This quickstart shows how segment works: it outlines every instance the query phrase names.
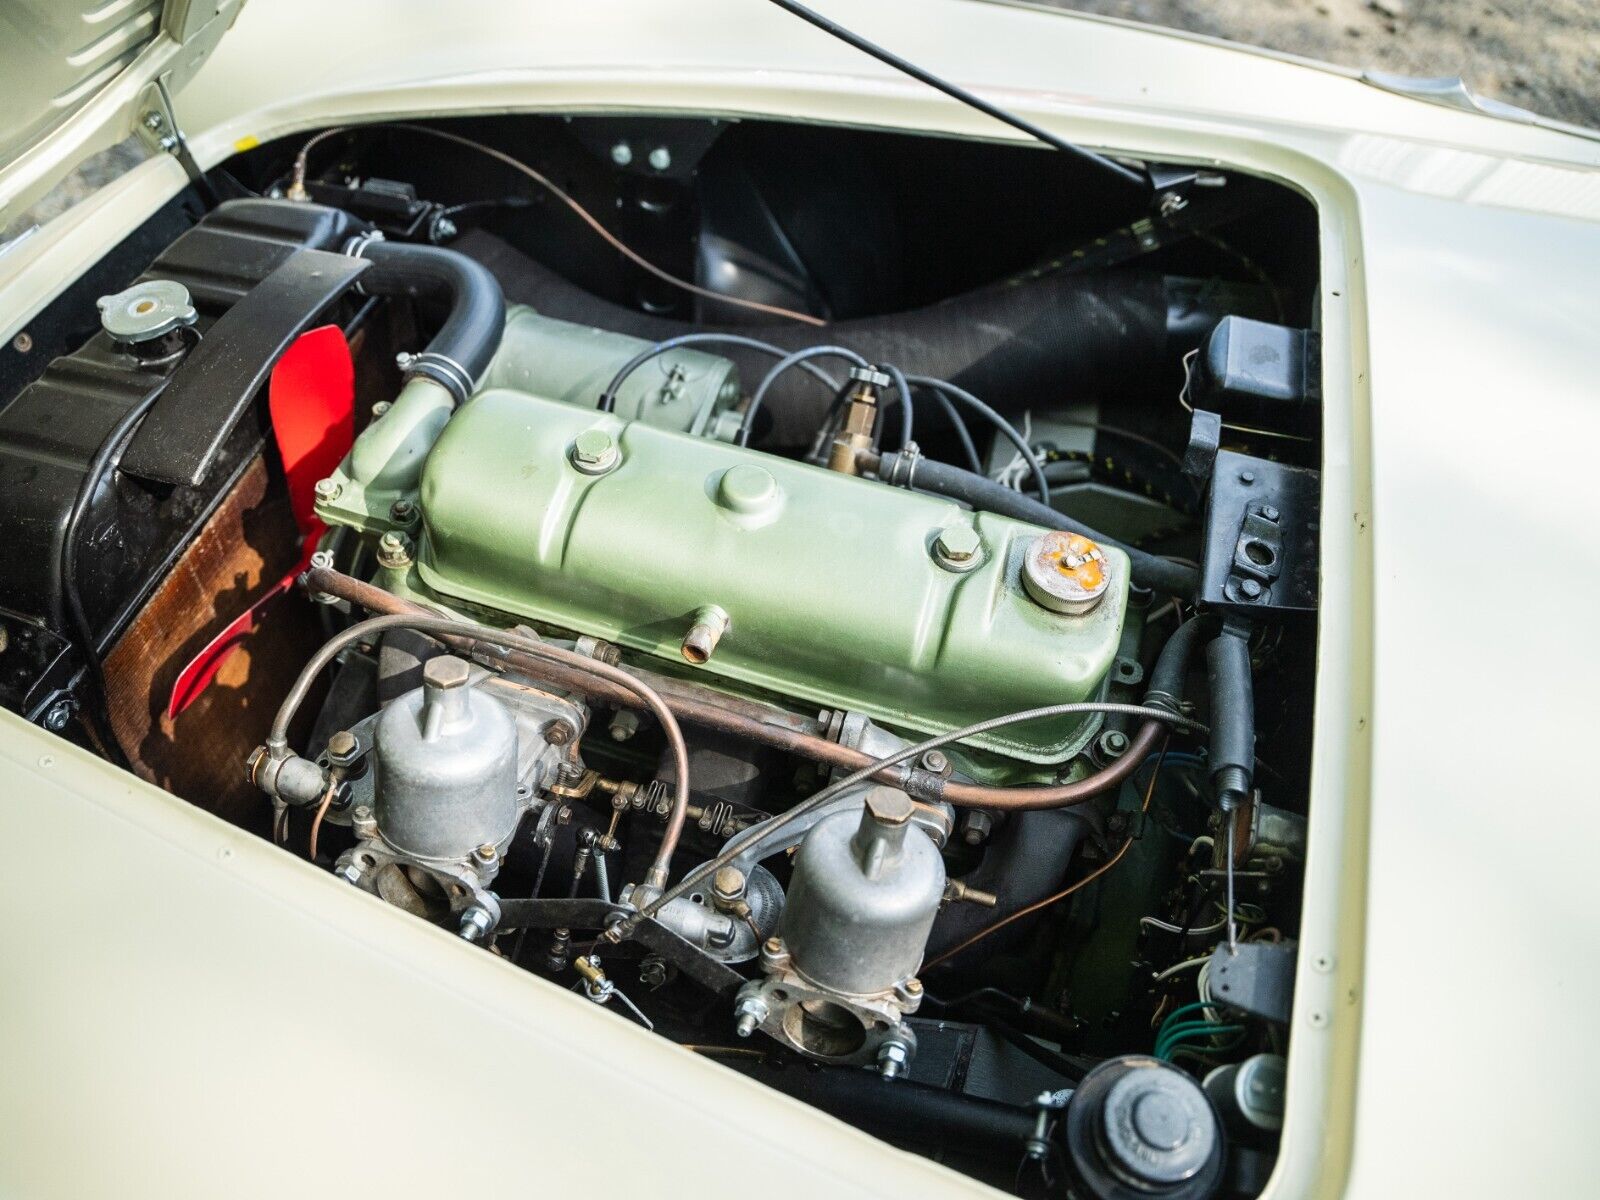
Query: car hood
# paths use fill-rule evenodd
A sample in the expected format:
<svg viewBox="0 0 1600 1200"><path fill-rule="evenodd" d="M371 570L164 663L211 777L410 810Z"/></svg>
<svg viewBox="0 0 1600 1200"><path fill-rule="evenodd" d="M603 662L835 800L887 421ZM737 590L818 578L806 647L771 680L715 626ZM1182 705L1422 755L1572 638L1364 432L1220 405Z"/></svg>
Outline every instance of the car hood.
<svg viewBox="0 0 1600 1200"><path fill-rule="evenodd" d="M0 9L0 77L7 79L6 104L0 111L0 208L8 216L46 191L90 155L122 140L137 130L154 146L171 148L177 135L171 119L170 97L194 76L234 21L245 0L8 0Z"/></svg>

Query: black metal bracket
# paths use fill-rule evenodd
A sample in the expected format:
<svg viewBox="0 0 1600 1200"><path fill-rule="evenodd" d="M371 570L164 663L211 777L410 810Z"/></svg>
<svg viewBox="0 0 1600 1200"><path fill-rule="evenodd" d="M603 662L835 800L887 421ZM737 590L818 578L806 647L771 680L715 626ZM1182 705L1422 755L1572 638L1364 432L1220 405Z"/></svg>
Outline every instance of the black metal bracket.
<svg viewBox="0 0 1600 1200"><path fill-rule="evenodd" d="M203 342L191 351L135 434L119 465L124 474L176 486L201 486L212 467L225 440L254 399L282 353L328 309L369 265L368 261L317 250L297 250L207 329Z"/></svg>

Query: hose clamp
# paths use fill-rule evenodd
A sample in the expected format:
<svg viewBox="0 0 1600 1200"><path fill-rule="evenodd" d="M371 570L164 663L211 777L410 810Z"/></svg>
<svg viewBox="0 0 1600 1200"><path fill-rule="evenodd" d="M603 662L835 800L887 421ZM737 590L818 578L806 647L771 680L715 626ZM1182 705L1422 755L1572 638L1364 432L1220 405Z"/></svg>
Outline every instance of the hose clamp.
<svg viewBox="0 0 1600 1200"><path fill-rule="evenodd" d="M342 252L345 256L359 259L364 258L365 249L373 243L385 240L382 231L374 229L354 236L345 243ZM368 296L359 275L354 282L352 290L358 295Z"/></svg>
<svg viewBox="0 0 1600 1200"><path fill-rule="evenodd" d="M474 390L475 384L469 372L458 361L436 351L428 350L412 357L405 368L407 378L420 375L438 383L451 393L458 405L464 403Z"/></svg>

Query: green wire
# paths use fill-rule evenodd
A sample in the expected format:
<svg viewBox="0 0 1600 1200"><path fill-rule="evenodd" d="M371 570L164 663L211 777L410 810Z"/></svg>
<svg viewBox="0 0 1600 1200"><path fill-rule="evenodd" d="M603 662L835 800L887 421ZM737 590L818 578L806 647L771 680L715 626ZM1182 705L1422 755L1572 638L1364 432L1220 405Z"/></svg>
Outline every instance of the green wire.
<svg viewBox="0 0 1600 1200"><path fill-rule="evenodd" d="M1206 1001L1199 1001L1180 1006L1167 1015L1158 1029L1157 1040L1159 1042L1167 1030L1174 1022L1178 1018L1188 1013L1218 1007L1214 1002Z"/></svg>
<svg viewBox="0 0 1600 1200"><path fill-rule="evenodd" d="M1202 1037L1216 1037L1226 1034L1245 1034L1244 1025L1226 1025L1204 1022L1181 1025L1164 1036L1157 1044L1154 1054L1156 1058L1165 1060L1180 1043Z"/></svg>

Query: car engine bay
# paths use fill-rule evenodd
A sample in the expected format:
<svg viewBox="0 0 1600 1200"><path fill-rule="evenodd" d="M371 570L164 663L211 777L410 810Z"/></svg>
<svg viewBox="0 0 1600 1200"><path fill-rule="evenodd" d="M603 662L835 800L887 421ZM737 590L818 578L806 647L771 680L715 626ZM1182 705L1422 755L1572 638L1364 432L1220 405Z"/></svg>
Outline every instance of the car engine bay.
<svg viewBox="0 0 1600 1200"><path fill-rule="evenodd" d="M245 149L188 188L67 290L0 357L0 503L14 540L0 571L0 703L466 943L886 1140L1021 1196L1253 1198L1268 1182L1281 1130L1306 839L1317 623L1321 402L1316 211L1298 192L1231 169L1148 163L1153 204L1073 159L1033 147L751 119L576 114L463 118L328 128Z"/></svg>

